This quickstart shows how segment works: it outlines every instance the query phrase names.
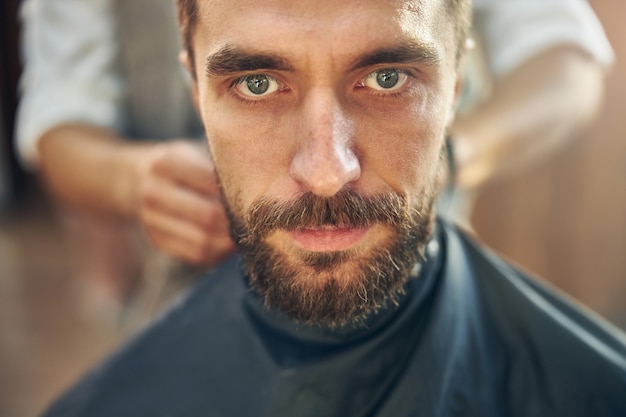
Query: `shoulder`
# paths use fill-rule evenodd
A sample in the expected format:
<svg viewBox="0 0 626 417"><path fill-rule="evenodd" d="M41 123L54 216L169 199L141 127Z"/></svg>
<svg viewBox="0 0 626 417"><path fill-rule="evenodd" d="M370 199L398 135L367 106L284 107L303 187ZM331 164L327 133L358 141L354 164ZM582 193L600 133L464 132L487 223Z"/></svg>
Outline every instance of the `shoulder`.
<svg viewBox="0 0 626 417"><path fill-rule="evenodd" d="M493 350L495 371L502 380L505 393L516 408L528 410L529 416L552 409L554 415L610 415L626 415L626 338L623 332L559 292L516 268L451 226L445 226L448 252L451 258L464 257L468 270L465 278L470 280L480 307L481 320L489 323L489 331L499 347Z"/></svg>
<svg viewBox="0 0 626 417"><path fill-rule="evenodd" d="M225 382L212 380L223 374L217 371L220 366L232 367L232 362L247 354L249 349L254 349L253 341L248 340L250 334L243 304L246 291L245 283L240 272L239 257L233 257L216 270L209 273L198 282L183 299L144 331L132 339L120 350L85 377L52 406L45 416L50 417L130 415L134 416L171 415L183 415L201 398L210 403L211 399L206 393L199 393L208 385L214 387L222 386Z"/></svg>

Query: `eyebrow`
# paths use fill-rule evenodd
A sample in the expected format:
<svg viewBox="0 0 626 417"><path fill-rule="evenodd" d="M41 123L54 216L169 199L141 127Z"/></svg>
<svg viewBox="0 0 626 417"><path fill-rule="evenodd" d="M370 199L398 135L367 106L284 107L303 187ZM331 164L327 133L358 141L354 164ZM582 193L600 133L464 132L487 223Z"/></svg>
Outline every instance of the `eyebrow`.
<svg viewBox="0 0 626 417"><path fill-rule="evenodd" d="M224 76L242 72L261 70L275 70L286 71L293 70L293 67L283 58L277 55L269 53L251 53L245 50L229 46L225 46L215 53L208 56L206 60L205 71L208 76Z"/></svg>
<svg viewBox="0 0 626 417"><path fill-rule="evenodd" d="M360 69L382 64L388 64L419 63L430 67L434 66L440 62L440 55L435 48L427 44L415 42L405 42L398 45L380 48L366 54L358 59L352 66L352 70Z"/></svg>
<svg viewBox="0 0 626 417"><path fill-rule="evenodd" d="M244 72L250 72L261 70L293 71L293 67L285 58L271 53L250 52L243 49L227 45L206 58L205 70L206 76L224 76ZM380 48L368 53L356 60L352 67L352 71L380 64L420 63L428 66L434 66L440 61L440 57L435 48L423 43L413 42L405 42L398 45Z"/></svg>

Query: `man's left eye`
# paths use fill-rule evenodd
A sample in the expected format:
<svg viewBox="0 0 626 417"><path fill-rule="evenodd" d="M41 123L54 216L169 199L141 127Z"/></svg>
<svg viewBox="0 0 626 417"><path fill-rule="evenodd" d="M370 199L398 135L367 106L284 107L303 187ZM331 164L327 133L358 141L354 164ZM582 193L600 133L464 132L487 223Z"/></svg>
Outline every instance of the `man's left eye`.
<svg viewBox="0 0 626 417"><path fill-rule="evenodd" d="M398 69L388 68L381 69L368 74L362 82L365 87L380 91L392 91L401 88L406 82L408 78L407 74Z"/></svg>
<svg viewBox="0 0 626 417"><path fill-rule="evenodd" d="M249 97L260 97L271 94L279 89L279 82L275 79L265 74L254 74L243 77L235 82L235 88L242 94Z"/></svg>

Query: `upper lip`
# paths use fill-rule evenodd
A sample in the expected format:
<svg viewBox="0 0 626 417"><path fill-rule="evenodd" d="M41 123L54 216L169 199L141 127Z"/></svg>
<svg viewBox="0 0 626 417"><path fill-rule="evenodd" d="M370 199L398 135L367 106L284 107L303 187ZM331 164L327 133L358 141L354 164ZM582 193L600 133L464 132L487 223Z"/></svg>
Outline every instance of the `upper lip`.
<svg viewBox="0 0 626 417"><path fill-rule="evenodd" d="M308 226L300 228L300 230L322 231L332 231L345 230L352 229L353 227L341 225L333 225L328 224L324 225L312 226Z"/></svg>

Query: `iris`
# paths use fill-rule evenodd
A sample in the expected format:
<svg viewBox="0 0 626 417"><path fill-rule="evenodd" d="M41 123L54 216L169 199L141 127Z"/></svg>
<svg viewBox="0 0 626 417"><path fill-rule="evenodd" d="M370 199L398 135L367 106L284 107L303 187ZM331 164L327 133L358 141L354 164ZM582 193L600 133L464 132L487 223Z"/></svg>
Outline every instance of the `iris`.
<svg viewBox="0 0 626 417"><path fill-rule="evenodd" d="M399 75L398 70L392 69L385 69L383 70L377 71L376 76L376 80L379 86L385 89L389 89L394 87L398 83L399 79Z"/></svg>
<svg viewBox="0 0 626 417"><path fill-rule="evenodd" d="M253 75L246 77L246 83L248 90L252 93L256 95L261 95L267 92L269 88L270 84L268 76L261 74L256 74L258 75Z"/></svg>

